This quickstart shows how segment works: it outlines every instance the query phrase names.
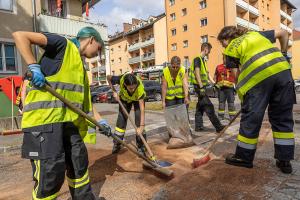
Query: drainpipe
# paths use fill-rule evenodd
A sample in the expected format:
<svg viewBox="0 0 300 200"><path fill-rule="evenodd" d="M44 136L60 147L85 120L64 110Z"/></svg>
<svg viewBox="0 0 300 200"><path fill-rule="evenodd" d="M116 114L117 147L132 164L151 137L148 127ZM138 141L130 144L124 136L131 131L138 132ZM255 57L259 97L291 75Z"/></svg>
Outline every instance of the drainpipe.
<svg viewBox="0 0 300 200"><path fill-rule="evenodd" d="M37 28L36 15L36 0L32 0L32 4L33 20L33 31L36 32L37 32ZM38 47L39 46L35 45L34 50L35 59L37 60L38 58Z"/></svg>

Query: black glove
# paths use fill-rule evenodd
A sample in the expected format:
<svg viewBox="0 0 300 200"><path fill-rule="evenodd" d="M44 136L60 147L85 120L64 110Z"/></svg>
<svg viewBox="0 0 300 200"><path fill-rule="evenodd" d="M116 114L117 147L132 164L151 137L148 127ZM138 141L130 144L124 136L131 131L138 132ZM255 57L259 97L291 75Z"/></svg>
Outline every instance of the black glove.
<svg viewBox="0 0 300 200"><path fill-rule="evenodd" d="M291 56L288 55L287 52L282 52L283 55L286 59L289 64L291 59Z"/></svg>
<svg viewBox="0 0 300 200"><path fill-rule="evenodd" d="M108 137L110 137L112 134L111 128L108 124L106 120L103 119L99 121L99 123L101 127L100 129L99 127L99 131L101 135L102 134Z"/></svg>
<svg viewBox="0 0 300 200"><path fill-rule="evenodd" d="M205 87L203 87L199 89L199 94L202 98L203 97L206 95L206 91Z"/></svg>

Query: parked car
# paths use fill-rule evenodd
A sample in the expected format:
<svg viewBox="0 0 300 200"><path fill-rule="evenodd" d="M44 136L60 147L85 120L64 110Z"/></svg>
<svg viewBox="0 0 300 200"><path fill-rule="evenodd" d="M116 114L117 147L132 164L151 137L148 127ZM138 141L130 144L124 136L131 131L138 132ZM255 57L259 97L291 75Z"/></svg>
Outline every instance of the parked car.
<svg viewBox="0 0 300 200"><path fill-rule="evenodd" d="M117 103L114 97L113 98L113 93L111 88L107 93L107 102L110 103ZM119 92L119 87L120 86L116 85L114 86L117 92Z"/></svg>
<svg viewBox="0 0 300 200"><path fill-rule="evenodd" d="M148 101L151 99L155 100L156 101L161 101L162 97L161 92L161 84L158 82L156 81L147 80L143 81L143 82L146 94L146 96L145 100Z"/></svg>
<svg viewBox="0 0 300 200"><path fill-rule="evenodd" d="M100 93L98 96L98 97L97 101L101 103L107 103L108 101L108 91L106 92Z"/></svg>
<svg viewBox="0 0 300 200"><path fill-rule="evenodd" d="M295 89L296 93L300 93L300 80L296 80L294 81L295 85Z"/></svg>
<svg viewBox="0 0 300 200"><path fill-rule="evenodd" d="M99 102L98 101L98 95L101 93L106 92L111 88L107 85L103 86L100 86L95 89L91 92L91 98L93 103Z"/></svg>

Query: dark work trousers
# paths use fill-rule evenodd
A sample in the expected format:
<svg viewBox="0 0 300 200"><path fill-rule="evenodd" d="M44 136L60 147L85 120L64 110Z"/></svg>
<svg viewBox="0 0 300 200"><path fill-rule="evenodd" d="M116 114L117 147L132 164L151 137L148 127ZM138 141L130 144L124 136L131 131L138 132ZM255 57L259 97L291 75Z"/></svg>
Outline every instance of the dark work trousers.
<svg viewBox="0 0 300 200"><path fill-rule="evenodd" d="M236 114L234 102L235 100L234 88L232 87L221 87L218 91L219 108L218 112L218 116L220 120L224 119L225 113L226 103L227 101L228 107L228 113L230 118L232 119L235 115Z"/></svg>
<svg viewBox="0 0 300 200"><path fill-rule="evenodd" d="M196 131L201 129L204 125L203 124L203 114L206 113L209 119L217 131L221 131L223 128L223 127L215 113L215 111L214 107L212 103L207 95L201 96L200 93L199 87L196 85L194 85L195 91L197 93L198 97L198 101L196 106L195 121L195 129Z"/></svg>
<svg viewBox="0 0 300 200"><path fill-rule="evenodd" d="M34 131L30 132L24 131L22 150L22 158L30 158L33 172L33 179L35 183L32 195L33 195L33 199L56 199L59 191L64 182L66 174L72 199L77 200L87 199L88 200L94 200L95 198L92 192L88 172L88 155L86 147L81 137L77 127L72 122L67 122L65 123L58 123L52 124L42 131Z"/></svg>
<svg viewBox="0 0 300 200"><path fill-rule="evenodd" d="M294 137L293 128L294 124L293 119L293 106L296 102L296 98L294 88L294 83L290 70L285 70L266 79L249 90L244 97L244 100L242 104L242 112L240 126L240 131L238 137L238 144L236 150L236 156L247 161L252 162L254 159L259 133L266 109L268 106L268 112L269 120L272 126L273 135L274 139L275 155L274 157L279 160L288 161L294 159Z"/></svg>
<svg viewBox="0 0 300 200"><path fill-rule="evenodd" d="M117 120L116 128L116 132L115 132L118 137L123 140L125 134L127 123L128 118L126 116L123 112L121 107L119 105L119 112ZM124 106L129 114L132 108L132 106L134 106L135 118L135 124L138 128L140 126L141 114L140 106L139 105L139 101L133 101L129 103L121 99L121 101ZM138 148L143 148L144 146L142 141L140 137L136 135L136 143ZM143 135L146 140L146 134L143 134ZM115 141L113 142L117 143L119 142Z"/></svg>

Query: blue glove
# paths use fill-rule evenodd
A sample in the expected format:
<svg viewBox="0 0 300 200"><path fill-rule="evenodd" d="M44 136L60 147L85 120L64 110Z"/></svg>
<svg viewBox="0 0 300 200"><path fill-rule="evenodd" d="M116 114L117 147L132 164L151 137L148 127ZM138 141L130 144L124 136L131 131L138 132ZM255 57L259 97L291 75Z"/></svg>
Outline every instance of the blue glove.
<svg viewBox="0 0 300 200"><path fill-rule="evenodd" d="M287 52L282 52L283 55L286 59L288 63L290 63L291 57Z"/></svg>
<svg viewBox="0 0 300 200"><path fill-rule="evenodd" d="M28 67L32 74L31 82L36 86L39 87L43 87L45 83L45 78L41 71L40 66L39 64L30 64Z"/></svg>
<svg viewBox="0 0 300 200"><path fill-rule="evenodd" d="M101 126L101 129L99 129L101 135L102 134L106 136L109 137L112 135L111 128L107 121L108 120L103 119L98 122Z"/></svg>

